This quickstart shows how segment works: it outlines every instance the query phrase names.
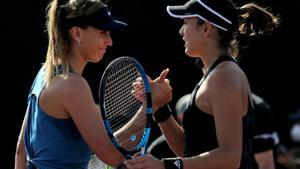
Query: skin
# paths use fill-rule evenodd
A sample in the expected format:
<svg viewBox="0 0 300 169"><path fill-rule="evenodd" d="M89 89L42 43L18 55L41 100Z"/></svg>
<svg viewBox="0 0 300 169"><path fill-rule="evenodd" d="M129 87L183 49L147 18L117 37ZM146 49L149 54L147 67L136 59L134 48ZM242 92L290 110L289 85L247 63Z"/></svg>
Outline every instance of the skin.
<svg viewBox="0 0 300 169"><path fill-rule="evenodd" d="M258 165L258 168L261 169L275 169L275 164L273 154L273 150L271 149L263 152L257 153L255 153L255 159Z"/></svg>
<svg viewBox="0 0 300 169"><path fill-rule="evenodd" d="M40 96L39 103L42 110L50 116L59 119L67 119L72 118L75 124L85 141L96 155L104 162L114 167L119 166L125 159L123 155L116 149L107 135L98 106L94 102L91 90L86 80L81 76L85 66L89 62L95 63L101 61L108 47L112 46L113 43L110 35L110 31L106 31L94 28L90 26L84 29L79 27L73 26L68 32L71 42L68 60L69 63L75 72L70 74L70 76L66 79L62 77L55 77L52 84L43 90ZM164 92L153 96L159 101L154 101L155 109L157 109L167 101L171 100L171 88L166 77L168 71L164 70L157 79L151 81L151 85L154 91L163 89ZM15 169L26 169L26 154L24 142L24 131L26 127L26 122L27 112L26 114L18 141L15 162Z"/></svg>
<svg viewBox="0 0 300 169"><path fill-rule="evenodd" d="M214 116L217 138L219 147L208 152L203 153L193 157L188 158L184 158L184 130L176 121L173 117L159 124L160 129L165 136L169 145L176 155L182 158L185 169L234 169L239 168L242 151L242 117L247 113L248 107L248 98L250 93L250 89L247 78L241 69L236 64L229 61L225 61L218 65L210 74L203 83L196 94L196 104L198 108L211 115ZM199 57L203 62L206 71L219 56L226 53L224 49L220 48L218 42L219 36L218 31L209 21L199 25L195 17L184 19L184 23L179 32L183 39L185 48L185 53L189 56L194 58ZM164 169L164 163L150 155L138 156L135 159L124 161L128 168L133 169L150 169L154 168L159 169Z"/></svg>

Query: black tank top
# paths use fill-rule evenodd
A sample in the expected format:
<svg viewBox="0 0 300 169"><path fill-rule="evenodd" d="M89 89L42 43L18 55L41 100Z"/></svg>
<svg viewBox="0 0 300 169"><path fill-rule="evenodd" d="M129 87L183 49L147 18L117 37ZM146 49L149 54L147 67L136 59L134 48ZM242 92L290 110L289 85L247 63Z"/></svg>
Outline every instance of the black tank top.
<svg viewBox="0 0 300 169"><path fill-rule="evenodd" d="M184 150L185 157L189 157L193 156L198 155L205 152L210 151L218 147L217 136L216 137L215 124L214 117L198 108L195 103L195 98L197 91L205 79L214 68L219 64L224 61L231 61L235 62L235 60L228 56L221 56L216 60L197 85L193 91L190 102L184 114L183 122L183 126L185 133L185 152ZM243 118L243 145L240 169L253 169L254 163L254 157L253 152L252 141L254 133L254 117L249 97L248 110L247 114Z"/></svg>

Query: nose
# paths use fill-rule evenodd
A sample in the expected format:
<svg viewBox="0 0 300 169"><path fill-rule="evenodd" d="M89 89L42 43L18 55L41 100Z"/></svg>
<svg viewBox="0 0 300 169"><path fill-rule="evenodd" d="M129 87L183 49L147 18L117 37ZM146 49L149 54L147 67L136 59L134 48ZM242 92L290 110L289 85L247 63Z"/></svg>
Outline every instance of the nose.
<svg viewBox="0 0 300 169"><path fill-rule="evenodd" d="M183 24L179 31L179 34L182 36L184 36L183 29L184 31L184 26Z"/></svg>
<svg viewBox="0 0 300 169"><path fill-rule="evenodd" d="M107 46L112 46L113 44L113 43L110 32L108 31L106 35L106 42Z"/></svg>

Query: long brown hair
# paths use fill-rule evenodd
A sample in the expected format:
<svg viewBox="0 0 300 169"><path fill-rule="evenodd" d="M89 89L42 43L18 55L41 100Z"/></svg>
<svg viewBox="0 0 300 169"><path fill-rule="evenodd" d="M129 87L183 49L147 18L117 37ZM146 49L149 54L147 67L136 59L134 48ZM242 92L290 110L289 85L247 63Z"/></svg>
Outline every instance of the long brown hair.
<svg viewBox="0 0 300 169"><path fill-rule="evenodd" d="M223 9L232 22L232 27L226 32L219 29L220 41L220 46L226 49L227 53L233 57L237 57L239 53L239 47L240 49L239 43L237 40L237 36L258 36L270 33L279 26L279 17L274 15L269 11L267 9L260 6L254 3L249 3L244 5L240 7L235 7L231 0L228 0L227 6Z"/></svg>

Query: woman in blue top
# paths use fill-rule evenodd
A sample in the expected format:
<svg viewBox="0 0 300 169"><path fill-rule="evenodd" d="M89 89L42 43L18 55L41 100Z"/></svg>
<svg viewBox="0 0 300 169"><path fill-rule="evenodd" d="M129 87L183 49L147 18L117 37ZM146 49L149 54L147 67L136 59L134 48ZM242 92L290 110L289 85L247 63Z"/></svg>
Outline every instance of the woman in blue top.
<svg viewBox="0 0 300 169"><path fill-rule="evenodd" d="M277 18L264 9L252 3L247 4L241 7L235 7L231 0L192 0L181 6L171 6L167 7L168 14L173 17L183 19L183 24L179 32L184 42L185 52L188 56L195 58L200 58L204 66L205 74L193 91L189 105L184 114L182 126L177 123L167 110L154 112L154 117L166 139L169 145L178 158L172 158L159 160L150 155L139 157L125 162L128 168L133 169L209 169L253 169L254 159L252 147L253 131L253 112L251 106L251 90L246 76L236 63L234 59L237 55L238 50L236 40L236 35L254 36L271 30L277 26Z"/></svg>
<svg viewBox="0 0 300 169"><path fill-rule="evenodd" d="M127 24L113 19L105 4L98 0L68 0L64 1L54 0L48 5L47 27L49 42L46 60L35 79L28 97L28 105L19 138L16 152L15 167L17 169L33 168L46 169L52 169L56 168L65 169L86 169L90 158L91 152L93 152L104 162L114 167L120 166L125 159L123 155L114 147L106 133L99 110L93 99L91 90L86 80L81 76L85 66L89 62L99 62L103 57L107 48L113 44L109 31L118 30L124 28ZM168 83L159 83L168 87ZM163 77L168 73L165 70Z"/></svg>

